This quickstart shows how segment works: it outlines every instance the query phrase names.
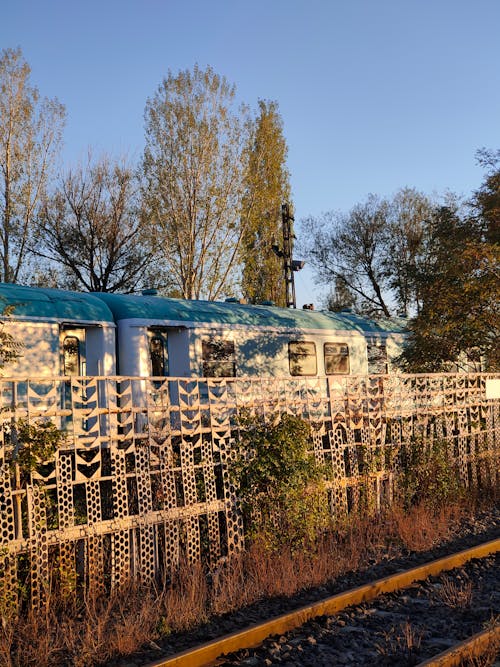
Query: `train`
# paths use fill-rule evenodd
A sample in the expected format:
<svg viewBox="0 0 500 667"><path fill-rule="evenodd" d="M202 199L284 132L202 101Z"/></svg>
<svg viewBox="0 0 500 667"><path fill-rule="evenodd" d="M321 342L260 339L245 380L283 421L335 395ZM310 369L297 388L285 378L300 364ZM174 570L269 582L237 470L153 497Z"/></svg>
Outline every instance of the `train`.
<svg viewBox="0 0 500 667"><path fill-rule="evenodd" d="M346 310L336 312L283 308L270 304L249 305L234 299L223 301L182 300L159 296L155 290L144 290L143 294L86 293L1 283L0 288L0 308L3 330L22 346L19 357L2 368L3 375L8 377L101 376L203 378L274 377L290 378L340 375L385 374L397 372L396 360L402 349L406 334L405 321L399 318L375 321Z"/></svg>

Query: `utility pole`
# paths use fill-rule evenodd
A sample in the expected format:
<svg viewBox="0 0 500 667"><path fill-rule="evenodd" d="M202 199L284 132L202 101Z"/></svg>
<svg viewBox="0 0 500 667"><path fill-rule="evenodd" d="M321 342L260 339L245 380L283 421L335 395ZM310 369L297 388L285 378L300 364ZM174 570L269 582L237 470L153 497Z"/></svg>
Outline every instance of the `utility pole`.
<svg viewBox="0 0 500 667"><path fill-rule="evenodd" d="M276 245L271 246L277 256L283 258L283 264L285 281L286 295L286 303L287 307L296 308L296 300L294 278L294 272L298 271L304 267L304 261L298 260L293 260L293 241L294 237L292 229L292 225L294 218L290 211L289 203L284 203L281 208L282 216L283 246L282 250Z"/></svg>

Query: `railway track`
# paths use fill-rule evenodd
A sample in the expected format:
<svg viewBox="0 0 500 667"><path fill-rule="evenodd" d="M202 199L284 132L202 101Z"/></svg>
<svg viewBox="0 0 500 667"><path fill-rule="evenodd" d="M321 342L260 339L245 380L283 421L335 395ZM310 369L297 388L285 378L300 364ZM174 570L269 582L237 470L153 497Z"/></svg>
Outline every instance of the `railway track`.
<svg viewBox="0 0 500 667"><path fill-rule="evenodd" d="M500 643L500 601L498 567L499 538L483 544L338 594L174 655L149 663L148 667L196 667L206 665L244 665L253 666L278 664L293 665L410 665L461 665L465 656L477 656L494 651L494 646ZM453 624L456 615L473 627L480 625L481 631L467 631L471 638L426 637L431 633L425 629L425 621L439 625L440 613L442 621ZM481 622L476 612L478 605L485 617ZM374 636L368 637L370 624L375 626ZM432 621L432 615L437 613L438 620ZM421 615L415 614L415 606Z"/></svg>

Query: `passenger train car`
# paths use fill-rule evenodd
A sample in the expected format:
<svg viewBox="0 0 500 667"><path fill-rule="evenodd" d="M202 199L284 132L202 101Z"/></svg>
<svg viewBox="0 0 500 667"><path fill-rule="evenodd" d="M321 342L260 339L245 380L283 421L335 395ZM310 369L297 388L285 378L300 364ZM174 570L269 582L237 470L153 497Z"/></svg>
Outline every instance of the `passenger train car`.
<svg viewBox="0 0 500 667"><path fill-rule="evenodd" d="M13 377L87 375L114 375L116 371L116 326L111 312L104 302L92 294L70 292L61 290L33 288L0 283L0 320L5 332L9 334L22 346L19 358L2 368L3 375Z"/></svg>
<svg viewBox="0 0 500 667"><path fill-rule="evenodd" d="M189 301L159 297L151 292L136 296L105 293L83 293L0 284L0 310L11 313L2 317L4 329L24 346L20 358L2 369L5 376L92 375L103 376L118 375L140 377L236 377L265 376L288 377L388 373L395 372L394 360L400 352L405 336L403 320L380 324L348 312L333 313L226 302Z"/></svg>

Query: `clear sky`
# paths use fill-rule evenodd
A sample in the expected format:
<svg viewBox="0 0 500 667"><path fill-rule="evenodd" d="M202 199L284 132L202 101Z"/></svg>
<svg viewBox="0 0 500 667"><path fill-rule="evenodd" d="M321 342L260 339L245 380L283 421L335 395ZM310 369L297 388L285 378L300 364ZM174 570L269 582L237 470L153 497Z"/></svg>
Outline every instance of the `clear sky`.
<svg viewBox="0 0 500 667"><path fill-rule="evenodd" d="M258 99L277 100L283 119L296 220L332 209L347 210L371 192L389 196L402 186L413 186L429 194L448 190L467 195L481 183L482 173L475 163L475 152L480 147L500 148L500 0L209 0L0 0L0 48L20 47L32 70L32 81L44 96L57 97L68 109L63 162L66 167L83 158L88 149L138 159L143 149L143 107L168 71L208 65L236 85L238 98L256 109ZM319 300L321 290L313 285L308 271L296 274L298 304Z"/></svg>

